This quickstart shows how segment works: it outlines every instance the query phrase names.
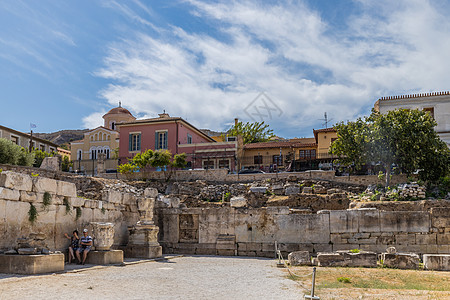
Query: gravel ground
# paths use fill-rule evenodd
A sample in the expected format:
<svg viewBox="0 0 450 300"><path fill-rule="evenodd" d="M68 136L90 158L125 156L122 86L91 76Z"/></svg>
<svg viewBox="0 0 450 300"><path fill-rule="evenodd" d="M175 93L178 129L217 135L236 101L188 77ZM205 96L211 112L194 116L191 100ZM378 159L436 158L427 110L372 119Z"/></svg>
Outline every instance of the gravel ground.
<svg viewBox="0 0 450 300"><path fill-rule="evenodd" d="M166 261L139 263L119 267L113 266L105 268L87 268L79 272L71 272L59 274L32 276L21 276L0 274L0 299L302 299L303 295L296 283L286 278L282 269L276 268L276 261L271 259L255 258L204 256L189 256L174 258Z"/></svg>

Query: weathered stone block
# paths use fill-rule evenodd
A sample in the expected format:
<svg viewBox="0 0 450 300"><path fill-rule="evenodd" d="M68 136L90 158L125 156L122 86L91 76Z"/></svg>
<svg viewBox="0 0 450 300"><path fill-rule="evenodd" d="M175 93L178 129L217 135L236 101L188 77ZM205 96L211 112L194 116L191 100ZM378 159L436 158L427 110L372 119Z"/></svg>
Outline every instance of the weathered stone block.
<svg viewBox="0 0 450 300"><path fill-rule="evenodd" d="M419 257L417 254L411 253L383 253L382 256L383 264L388 267L392 268L405 269L418 269L420 261Z"/></svg>
<svg viewBox="0 0 450 300"><path fill-rule="evenodd" d="M448 245L438 245L437 249L437 253L442 254L450 254L450 246Z"/></svg>
<svg viewBox="0 0 450 300"><path fill-rule="evenodd" d="M347 243L347 239L342 238L341 234L336 233L334 234L330 234L330 239L333 244L345 244Z"/></svg>
<svg viewBox="0 0 450 300"><path fill-rule="evenodd" d="M18 201L20 197L20 193L18 190L6 188L0 187L0 199L15 201Z"/></svg>
<svg viewBox="0 0 450 300"><path fill-rule="evenodd" d="M217 255L224 256L235 256L237 251L236 250L222 249L217 249Z"/></svg>
<svg viewBox="0 0 450 300"><path fill-rule="evenodd" d="M450 271L450 255L448 254L423 254L424 269L429 270Z"/></svg>
<svg viewBox="0 0 450 300"><path fill-rule="evenodd" d="M37 274L55 272L64 271L64 254L52 254L48 255L0 255L0 273L30 274Z"/></svg>
<svg viewBox="0 0 450 300"><path fill-rule="evenodd" d="M77 197L70 197L69 200L72 206L75 207L79 207L83 206L86 200L85 198Z"/></svg>
<svg viewBox="0 0 450 300"><path fill-rule="evenodd" d="M344 211L330 211L330 233L343 233L358 232L358 228L359 212L356 210L348 210Z"/></svg>
<svg viewBox="0 0 450 300"><path fill-rule="evenodd" d="M429 232L430 226L430 216L428 212L416 211L380 211L380 224L382 232Z"/></svg>
<svg viewBox="0 0 450 300"><path fill-rule="evenodd" d="M437 238L436 233L431 233L427 234L416 234L415 236L416 244L424 244L429 245L436 244L437 240Z"/></svg>
<svg viewBox="0 0 450 300"><path fill-rule="evenodd" d="M37 202L37 194L35 192L21 191L20 192L20 201L24 202L28 202L32 203L33 202Z"/></svg>
<svg viewBox="0 0 450 300"><path fill-rule="evenodd" d="M376 244L377 242L377 237L372 237L372 238L350 239L347 241L350 243L367 244Z"/></svg>
<svg viewBox="0 0 450 300"><path fill-rule="evenodd" d="M336 253L319 253L317 256L319 266L336 266L359 267L377 267L377 254L373 252L362 251L358 253L353 253L346 251L339 251Z"/></svg>
<svg viewBox="0 0 450 300"><path fill-rule="evenodd" d="M144 197L152 198L156 198L158 195L158 190L155 188L146 188L144 191Z"/></svg>
<svg viewBox="0 0 450 300"><path fill-rule="evenodd" d="M86 263L90 264L101 265L115 264L119 264L123 263L124 254L122 250L109 250L107 251L90 251L87 256Z"/></svg>
<svg viewBox="0 0 450 300"><path fill-rule="evenodd" d="M313 244L313 252L331 252L332 250L332 245L328 243L324 244Z"/></svg>
<svg viewBox="0 0 450 300"><path fill-rule="evenodd" d="M446 245L450 244L450 233L444 233L442 234L437 234L437 244L440 245ZM450 216L449 217L450 219Z"/></svg>
<svg viewBox="0 0 450 300"><path fill-rule="evenodd" d="M311 187L303 187L302 193L307 194L312 194L313 192L313 188Z"/></svg>
<svg viewBox="0 0 450 300"><path fill-rule="evenodd" d="M32 181L33 185L32 190L33 192L42 193L48 192L52 194L56 194L57 192L57 181L56 180L43 177L36 177L35 179L34 177Z"/></svg>
<svg viewBox="0 0 450 300"><path fill-rule="evenodd" d="M300 187L297 185L289 185L285 187L285 195L289 196L290 195L295 195L300 193Z"/></svg>
<svg viewBox="0 0 450 300"><path fill-rule="evenodd" d="M57 194L63 196L72 197L76 197L77 195L76 185L74 183L62 181L57 181Z"/></svg>
<svg viewBox="0 0 450 300"><path fill-rule="evenodd" d="M230 199L230 206L233 207L237 208L242 207L246 207L247 205L247 200L242 196L235 196Z"/></svg>
<svg viewBox="0 0 450 300"><path fill-rule="evenodd" d="M330 216L327 212L322 214L292 214L288 217L285 215L273 215L273 223L277 225L272 228L275 232L274 239L281 243L295 243L304 244L302 243L327 244L330 242Z"/></svg>
<svg viewBox="0 0 450 300"><path fill-rule="evenodd" d="M311 260L310 253L307 251L297 251L289 253L288 258L289 263L291 266L306 265L311 265Z"/></svg>
<svg viewBox="0 0 450 300"><path fill-rule="evenodd" d="M31 191L32 189L32 181L30 176L25 174L18 173L7 171L5 171L0 173L0 187L4 187L6 188L24 191Z"/></svg>
<svg viewBox="0 0 450 300"><path fill-rule="evenodd" d="M450 208L448 207L437 207L431 209L431 223L432 227L439 228L450 228L450 217L449 219L450 213Z"/></svg>
<svg viewBox="0 0 450 300"><path fill-rule="evenodd" d="M122 203L122 198L123 194L121 192L113 190L110 190L103 193L103 201L109 202L111 203L118 204Z"/></svg>
<svg viewBox="0 0 450 300"><path fill-rule="evenodd" d="M416 243L415 238L415 234L399 234L395 235L395 240L397 245L413 245Z"/></svg>
<svg viewBox="0 0 450 300"><path fill-rule="evenodd" d="M250 187L250 191L253 193L266 193L267 189L267 187Z"/></svg>
<svg viewBox="0 0 450 300"><path fill-rule="evenodd" d="M247 243L247 251L262 251L262 243Z"/></svg>
<svg viewBox="0 0 450 300"><path fill-rule="evenodd" d="M136 205L137 201L135 195L131 193L124 193L122 199L122 204L127 205Z"/></svg>

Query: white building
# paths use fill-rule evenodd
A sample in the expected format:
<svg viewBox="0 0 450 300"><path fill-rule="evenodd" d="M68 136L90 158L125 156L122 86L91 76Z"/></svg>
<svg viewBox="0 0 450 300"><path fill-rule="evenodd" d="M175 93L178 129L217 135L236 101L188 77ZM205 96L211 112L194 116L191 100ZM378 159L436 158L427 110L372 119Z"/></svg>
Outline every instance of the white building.
<svg viewBox="0 0 450 300"><path fill-rule="evenodd" d="M450 147L450 92L439 92L408 95L404 95L384 97L376 101L374 108L381 113L397 109L418 109L428 111L433 116L437 123L435 130L443 141Z"/></svg>

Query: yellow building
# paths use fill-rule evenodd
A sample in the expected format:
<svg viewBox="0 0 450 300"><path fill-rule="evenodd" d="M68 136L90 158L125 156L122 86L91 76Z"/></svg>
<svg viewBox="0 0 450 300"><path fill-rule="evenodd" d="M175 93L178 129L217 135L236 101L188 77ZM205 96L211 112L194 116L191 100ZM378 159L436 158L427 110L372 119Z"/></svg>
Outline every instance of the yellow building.
<svg viewBox="0 0 450 300"><path fill-rule="evenodd" d="M326 159L331 157L330 153L329 155L329 150L332 142L337 139L337 133L335 129L333 128L327 128L323 129L313 130L316 144L317 144L317 158L320 159Z"/></svg>
<svg viewBox="0 0 450 300"><path fill-rule="evenodd" d="M268 141L269 142L246 144L243 148L243 156L238 163L241 169L260 169L266 172L272 172L277 170L296 171L301 171L315 169L322 169L327 170L332 168L332 163L333 157L328 153L332 142L337 138L337 134L334 128L324 128L326 129L313 130L314 134L314 138L296 138L288 140Z"/></svg>
<svg viewBox="0 0 450 300"><path fill-rule="evenodd" d="M131 122L136 119L128 110L122 107L119 102L119 107L113 108L108 113L103 116L104 122L104 126L100 126L85 133L82 140L71 142L71 156L73 163L73 167L76 172L84 173L90 175L96 174L97 159L99 159L101 154L103 155L105 164L105 171L113 171L117 169L118 161L114 154L118 150L119 144L119 133L117 130L116 124L123 122Z"/></svg>

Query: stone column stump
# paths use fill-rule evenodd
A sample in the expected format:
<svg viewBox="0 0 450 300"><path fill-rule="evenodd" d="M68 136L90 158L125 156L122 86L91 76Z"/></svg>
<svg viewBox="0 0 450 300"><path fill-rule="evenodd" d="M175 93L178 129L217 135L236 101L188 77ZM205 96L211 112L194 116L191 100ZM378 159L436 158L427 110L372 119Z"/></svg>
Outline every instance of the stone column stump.
<svg viewBox="0 0 450 300"><path fill-rule="evenodd" d="M137 205L140 216L140 220L135 225L128 228L130 236L129 238L129 242L125 251L126 257L145 258L156 258L162 256L162 248L158 242L157 238L159 230L159 227L155 225L153 220L155 199L158 194L157 190L153 188L147 188L144 192L143 197L137 199Z"/></svg>
<svg viewBox="0 0 450 300"><path fill-rule="evenodd" d="M92 226L93 230L93 235L95 250L104 251L109 251L114 242L114 225L113 223L103 222L91 222L90 225Z"/></svg>

